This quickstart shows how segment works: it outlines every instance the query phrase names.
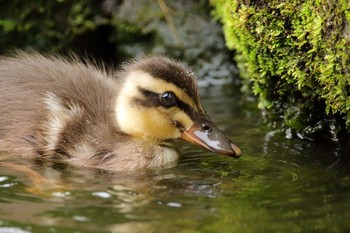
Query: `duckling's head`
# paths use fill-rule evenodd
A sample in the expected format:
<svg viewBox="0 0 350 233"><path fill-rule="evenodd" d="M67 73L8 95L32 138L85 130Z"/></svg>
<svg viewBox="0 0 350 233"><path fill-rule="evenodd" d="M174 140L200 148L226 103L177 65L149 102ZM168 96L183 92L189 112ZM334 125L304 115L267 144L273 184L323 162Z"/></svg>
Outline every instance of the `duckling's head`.
<svg viewBox="0 0 350 233"><path fill-rule="evenodd" d="M210 121L199 101L198 90L195 78L192 72L179 63L164 57L157 56L155 57L149 57L136 61L125 64L121 73L123 83L117 99L116 108L116 119L120 130L129 135L147 141L160 144L171 139L182 139L201 146L211 151L235 157L239 157L241 153L240 149L221 133L217 127Z"/></svg>

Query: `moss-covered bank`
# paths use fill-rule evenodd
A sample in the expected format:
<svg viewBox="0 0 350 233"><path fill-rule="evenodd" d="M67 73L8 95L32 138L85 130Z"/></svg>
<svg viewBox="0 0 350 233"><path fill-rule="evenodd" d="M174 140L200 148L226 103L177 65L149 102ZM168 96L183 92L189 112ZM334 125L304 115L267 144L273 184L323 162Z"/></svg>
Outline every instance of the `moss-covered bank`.
<svg viewBox="0 0 350 233"><path fill-rule="evenodd" d="M333 140L350 132L350 2L346 0L272 0L267 1L231 0L210 0L215 8L215 15L223 22L227 46L236 51L235 58L239 66L245 89L252 89L259 98L261 107L269 110L268 112L283 118L284 126L291 129L299 135L314 137L320 133L327 133Z"/></svg>

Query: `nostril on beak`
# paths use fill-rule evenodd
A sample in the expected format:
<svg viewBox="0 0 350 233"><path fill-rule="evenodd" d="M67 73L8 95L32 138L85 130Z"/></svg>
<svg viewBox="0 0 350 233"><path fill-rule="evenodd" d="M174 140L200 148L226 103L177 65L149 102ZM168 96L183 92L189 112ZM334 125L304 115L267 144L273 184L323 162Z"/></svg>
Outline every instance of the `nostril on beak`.
<svg viewBox="0 0 350 233"><path fill-rule="evenodd" d="M208 131L206 132L210 132L212 130L211 126L207 125L209 124L203 123L201 126L203 130Z"/></svg>

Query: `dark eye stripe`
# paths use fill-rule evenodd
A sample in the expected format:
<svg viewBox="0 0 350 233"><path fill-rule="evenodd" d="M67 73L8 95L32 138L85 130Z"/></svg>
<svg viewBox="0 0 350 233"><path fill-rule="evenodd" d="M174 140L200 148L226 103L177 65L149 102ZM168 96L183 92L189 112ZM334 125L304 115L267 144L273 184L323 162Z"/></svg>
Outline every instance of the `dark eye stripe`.
<svg viewBox="0 0 350 233"><path fill-rule="evenodd" d="M179 99L177 104L178 108L185 112L192 120L194 120L196 115L197 115L197 114L193 108L189 105L186 103L180 100Z"/></svg>
<svg viewBox="0 0 350 233"><path fill-rule="evenodd" d="M139 90L145 98L146 99L140 100L142 99L137 99L139 103L140 102L141 102L143 106L152 107L156 107L161 105L160 101L159 100L159 95L156 93L143 88L139 88Z"/></svg>
<svg viewBox="0 0 350 233"><path fill-rule="evenodd" d="M141 105L147 107L157 107L161 106L164 107L159 98L159 94L148 90L143 88L139 88L139 90L143 95L146 98L144 99L135 99L134 101L136 104ZM183 111L193 120L197 114L195 111L191 106L186 103L182 101L175 95L176 101L176 106Z"/></svg>

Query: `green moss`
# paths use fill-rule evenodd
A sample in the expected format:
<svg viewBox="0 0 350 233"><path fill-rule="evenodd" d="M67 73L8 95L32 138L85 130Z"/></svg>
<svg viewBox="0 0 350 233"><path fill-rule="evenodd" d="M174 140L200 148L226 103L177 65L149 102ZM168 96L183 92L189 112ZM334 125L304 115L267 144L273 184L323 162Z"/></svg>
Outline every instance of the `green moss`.
<svg viewBox="0 0 350 233"><path fill-rule="evenodd" d="M236 51L236 58L246 89L251 89L260 98L260 107L268 109L275 115L281 116L286 127L290 127L303 134L309 136L319 132L327 131L334 140L344 131L349 132L350 126L350 12L348 1L326 0L311 1L278 0L267 1L219 0L210 1L215 7L215 14L222 21L228 47Z"/></svg>

